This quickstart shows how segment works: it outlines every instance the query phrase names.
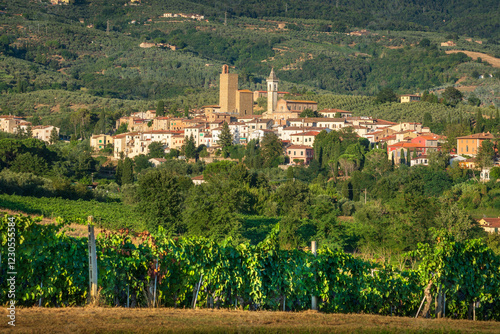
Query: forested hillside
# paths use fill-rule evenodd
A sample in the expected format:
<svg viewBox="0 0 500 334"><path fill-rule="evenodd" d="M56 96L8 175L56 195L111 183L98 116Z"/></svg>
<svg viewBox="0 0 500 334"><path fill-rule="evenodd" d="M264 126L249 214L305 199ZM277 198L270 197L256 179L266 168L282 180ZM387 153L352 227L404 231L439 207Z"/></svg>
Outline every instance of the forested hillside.
<svg viewBox="0 0 500 334"><path fill-rule="evenodd" d="M420 1L409 4L385 1L347 3L343 1L325 2L313 1L280 3L211 1L164 1L150 0L132 5L125 1L75 0L69 5L52 5L47 2L13 0L0 5L2 20L0 24L0 107L3 114L37 116L29 120L59 126L63 135L74 132L69 115L83 108L88 109L91 116L84 131L91 134L101 115L105 114L108 127L120 116L136 111L155 108L160 99L171 112L218 102L218 78L222 64L229 64L239 76L239 86L253 90L265 89L265 79L273 67L280 80L280 90L303 94L304 98L318 100L320 108L340 108L353 111L357 115L369 115L395 121L404 120L422 121L425 109L435 121L474 117L476 105L500 105L500 68L479 58L470 58L464 53L445 53L452 49L473 51L499 58L500 50L496 37L500 29L489 20L498 13L498 4L484 0L473 6L463 1L453 3ZM451 84L462 90L465 99L455 107L444 104L426 104L401 106L396 103L376 103L375 96L384 88L389 88L398 94L432 91L439 99L443 90ZM178 17L163 18L165 13L194 13L206 16L202 21ZM481 24L464 24L477 16L481 15ZM445 41L456 43L453 47L440 46ZM482 33L482 28L490 30L488 36ZM140 47L141 43L147 43L148 48Z"/></svg>

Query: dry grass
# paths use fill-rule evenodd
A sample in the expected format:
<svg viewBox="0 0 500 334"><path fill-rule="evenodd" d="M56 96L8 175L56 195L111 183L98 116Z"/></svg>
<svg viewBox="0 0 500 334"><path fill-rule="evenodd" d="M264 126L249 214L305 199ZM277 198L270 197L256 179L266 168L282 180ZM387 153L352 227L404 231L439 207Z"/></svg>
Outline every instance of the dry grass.
<svg viewBox="0 0 500 334"><path fill-rule="evenodd" d="M73 223L67 226L67 230L65 234L72 237L88 237L88 229L87 225L81 225ZM29 214L24 212L11 210L10 209L0 208L0 213L6 213L12 216L20 214L25 216L29 216L33 218L42 216L38 214ZM52 224L56 222L56 218L44 217L40 223L41 224ZM95 232L96 236L104 230L96 227Z"/></svg>
<svg viewBox="0 0 500 334"><path fill-rule="evenodd" d="M458 50L447 50L446 53L448 54L462 52L466 54L468 56L475 60L479 57L483 60L486 61L492 65L493 67L500 68L500 59L489 55L484 53L468 51Z"/></svg>
<svg viewBox="0 0 500 334"><path fill-rule="evenodd" d="M207 310L149 309L99 308L92 307L80 308L24 308L18 310L16 328L8 327L5 307L3 307L0 317L4 319L0 325L0 332L14 333L170 333L174 332L189 333L327 333L331 332L340 333L366 332L375 333L500 333L500 322L477 322L462 320L435 320L367 315L337 314L326 314L310 311L296 313L286 312Z"/></svg>

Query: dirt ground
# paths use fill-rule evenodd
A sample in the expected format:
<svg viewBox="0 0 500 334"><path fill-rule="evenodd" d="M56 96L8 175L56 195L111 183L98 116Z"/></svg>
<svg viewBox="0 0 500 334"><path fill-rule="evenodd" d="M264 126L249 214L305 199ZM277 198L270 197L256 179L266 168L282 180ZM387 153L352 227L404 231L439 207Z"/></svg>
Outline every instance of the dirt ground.
<svg viewBox="0 0 500 334"><path fill-rule="evenodd" d="M479 57L484 61L486 61L494 67L499 68L500 68L500 59L489 55L484 53L467 51L459 50L448 50L444 52L448 53L446 54L462 52L466 54L468 56L475 60Z"/></svg>
<svg viewBox="0 0 500 334"><path fill-rule="evenodd" d="M351 333L355 332L382 333L500 333L500 323L445 319L437 320L346 314L327 314L311 311L293 313L287 312L208 310L184 310L163 308L152 309L100 308L95 307L75 308L22 308L17 310L15 329L7 324L6 307L1 307L1 315L0 332L13 333L203 333Z"/></svg>

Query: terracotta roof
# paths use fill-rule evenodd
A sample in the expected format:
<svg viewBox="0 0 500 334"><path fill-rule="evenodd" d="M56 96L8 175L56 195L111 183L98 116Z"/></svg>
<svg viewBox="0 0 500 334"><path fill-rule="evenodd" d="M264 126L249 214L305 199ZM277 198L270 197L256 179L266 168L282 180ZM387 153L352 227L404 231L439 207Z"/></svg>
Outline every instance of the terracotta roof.
<svg viewBox="0 0 500 334"><path fill-rule="evenodd" d="M394 145L389 145L388 148L399 148L397 147L404 148L423 148L426 146L422 146L420 145L415 143L401 142L400 143L392 144Z"/></svg>
<svg viewBox="0 0 500 334"><path fill-rule="evenodd" d="M428 157L427 155L421 155L415 158L410 159L412 160L425 159L429 158Z"/></svg>
<svg viewBox="0 0 500 334"><path fill-rule="evenodd" d="M382 141L386 141L396 139L396 135L392 135L388 136L385 137L379 139Z"/></svg>
<svg viewBox="0 0 500 334"><path fill-rule="evenodd" d="M241 90L237 90L240 92L248 93L252 93L252 91L247 89L243 89Z"/></svg>
<svg viewBox="0 0 500 334"><path fill-rule="evenodd" d="M313 148L309 146L303 145L292 145L286 148L289 149L308 149L313 150Z"/></svg>
<svg viewBox="0 0 500 334"><path fill-rule="evenodd" d="M417 138L421 138L427 140L435 140L439 139L435 136L427 135L421 135L417 137L415 137L415 139Z"/></svg>
<svg viewBox="0 0 500 334"><path fill-rule="evenodd" d="M317 102L316 101L302 100L286 100L287 103L298 103L313 104L317 104Z"/></svg>
<svg viewBox="0 0 500 334"><path fill-rule="evenodd" d="M338 113L336 112L341 113L349 113L353 114L352 113L351 111L347 111L339 109L334 109L334 108L332 109L321 109L323 110L317 112L321 113L331 113L333 112Z"/></svg>
<svg viewBox="0 0 500 334"><path fill-rule="evenodd" d="M480 219L483 220L487 223L483 225L480 226L489 227L493 227L500 228L500 218L484 218Z"/></svg>
<svg viewBox="0 0 500 334"><path fill-rule="evenodd" d="M373 121L377 123L378 124L394 125L398 124L397 123L384 120L380 119L374 119Z"/></svg>
<svg viewBox="0 0 500 334"><path fill-rule="evenodd" d="M203 175L200 175L198 176L193 177L190 179L195 180L204 180L204 179Z"/></svg>
<svg viewBox="0 0 500 334"><path fill-rule="evenodd" d="M294 134L290 135L293 136L315 136L319 134L321 132L317 131L308 131L306 132Z"/></svg>
<svg viewBox="0 0 500 334"><path fill-rule="evenodd" d="M474 134L467 136L457 137L457 139L484 139L482 140L490 139L494 139L494 137L491 133L487 132L489 133L482 133Z"/></svg>

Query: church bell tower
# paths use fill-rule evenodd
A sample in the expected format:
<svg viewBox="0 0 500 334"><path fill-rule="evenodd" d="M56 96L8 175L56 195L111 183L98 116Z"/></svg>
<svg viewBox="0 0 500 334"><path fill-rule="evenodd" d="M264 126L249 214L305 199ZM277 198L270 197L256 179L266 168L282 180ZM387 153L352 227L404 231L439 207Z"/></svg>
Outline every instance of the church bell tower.
<svg viewBox="0 0 500 334"><path fill-rule="evenodd" d="M275 73L273 68L270 73L270 75L267 79L267 102L268 106L267 107L267 111L268 113L272 113L276 111L277 102L278 98L278 83L279 81Z"/></svg>

